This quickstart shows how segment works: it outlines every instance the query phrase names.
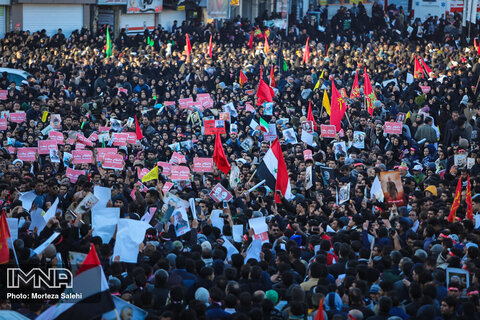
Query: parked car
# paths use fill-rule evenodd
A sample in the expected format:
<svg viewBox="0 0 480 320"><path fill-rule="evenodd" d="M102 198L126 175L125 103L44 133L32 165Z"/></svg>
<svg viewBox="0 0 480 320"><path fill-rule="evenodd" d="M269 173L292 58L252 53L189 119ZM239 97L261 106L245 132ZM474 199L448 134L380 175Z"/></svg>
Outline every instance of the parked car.
<svg viewBox="0 0 480 320"><path fill-rule="evenodd" d="M22 81L27 81L27 78L32 76L31 74L25 71L20 69L6 68L0 68L0 76L5 72L7 72L7 77L10 82L14 81L15 82L17 87L19 87L22 83Z"/></svg>

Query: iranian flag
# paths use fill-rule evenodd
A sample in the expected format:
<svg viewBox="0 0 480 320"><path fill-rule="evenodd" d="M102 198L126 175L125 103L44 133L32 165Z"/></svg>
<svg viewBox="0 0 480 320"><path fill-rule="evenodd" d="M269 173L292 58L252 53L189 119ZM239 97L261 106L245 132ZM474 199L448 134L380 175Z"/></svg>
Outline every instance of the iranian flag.
<svg viewBox="0 0 480 320"><path fill-rule="evenodd" d="M283 196L288 200L292 200L294 197L291 191L290 181L286 165L278 138L273 143L265 155L257 170L257 177L261 180L265 180L265 183L270 189L275 190L275 200L278 204L281 202L277 191L280 191Z"/></svg>
<svg viewBox="0 0 480 320"><path fill-rule="evenodd" d="M51 307L38 316L36 320L59 319L63 319L67 320L76 319L90 319L100 317L105 313L116 308L109 292L109 287L94 246L92 243L90 251L75 275L73 281L73 288L65 290L64 295L70 295L68 300L62 301Z"/></svg>
<svg viewBox="0 0 480 320"><path fill-rule="evenodd" d="M268 122L261 117L260 118L260 130L264 132L268 132L269 128L269 126Z"/></svg>

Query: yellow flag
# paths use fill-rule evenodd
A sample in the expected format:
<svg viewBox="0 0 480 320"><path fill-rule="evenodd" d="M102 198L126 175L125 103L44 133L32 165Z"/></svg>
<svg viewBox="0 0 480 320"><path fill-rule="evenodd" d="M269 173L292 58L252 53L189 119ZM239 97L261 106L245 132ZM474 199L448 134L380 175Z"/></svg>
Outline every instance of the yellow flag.
<svg viewBox="0 0 480 320"><path fill-rule="evenodd" d="M156 179L158 179L158 166L155 166L154 168L143 177L142 178L142 183L145 182Z"/></svg>
<svg viewBox="0 0 480 320"><path fill-rule="evenodd" d="M406 115L405 120L404 122L411 117L411 114L409 110Z"/></svg>
<svg viewBox="0 0 480 320"><path fill-rule="evenodd" d="M324 89L323 101L322 103L325 108L325 109L329 116L331 113L331 109L329 99L327 93L326 89L325 91Z"/></svg>
<svg viewBox="0 0 480 320"><path fill-rule="evenodd" d="M324 70L322 70L322 72L320 76L320 79L323 79L324 75Z"/></svg>
<svg viewBox="0 0 480 320"><path fill-rule="evenodd" d="M314 91L318 89L320 86L320 79L319 79L316 84L314 88Z"/></svg>
<svg viewBox="0 0 480 320"><path fill-rule="evenodd" d="M45 122L47 119L49 113L48 111L44 111L42 117L42 122Z"/></svg>

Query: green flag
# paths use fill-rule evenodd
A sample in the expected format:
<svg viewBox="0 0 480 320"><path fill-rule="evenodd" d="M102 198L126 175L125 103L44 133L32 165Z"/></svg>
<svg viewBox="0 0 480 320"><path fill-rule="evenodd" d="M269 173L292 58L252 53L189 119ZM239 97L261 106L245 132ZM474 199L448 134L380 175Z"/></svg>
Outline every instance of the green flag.
<svg viewBox="0 0 480 320"><path fill-rule="evenodd" d="M153 48L154 46L154 40L149 37L147 39L147 44Z"/></svg>
<svg viewBox="0 0 480 320"><path fill-rule="evenodd" d="M288 66L286 61L284 59L283 62L282 69L284 72L288 71Z"/></svg>
<svg viewBox="0 0 480 320"><path fill-rule="evenodd" d="M112 55L112 43L109 32L109 28L107 26L106 35L106 43L105 50L107 59L108 58Z"/></svg>

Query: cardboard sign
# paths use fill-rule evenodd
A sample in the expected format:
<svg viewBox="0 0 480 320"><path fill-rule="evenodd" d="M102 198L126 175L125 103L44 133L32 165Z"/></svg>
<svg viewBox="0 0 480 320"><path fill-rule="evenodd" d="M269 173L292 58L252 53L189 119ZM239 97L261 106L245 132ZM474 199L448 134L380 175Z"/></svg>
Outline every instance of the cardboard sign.
<svg viewBox="0 0 480 320"><path fill-rule="evenodd" d="M157 165L163 169L162 172L165 176L169 176L171 171L172 165L170 163L164 162L158 162Z"/></svg>
<svg viewBox="0 0 480 320"><path fill-rule="evenodd" d="M73 156L73 160L72 163L75 164L84 164L93 163L93 154L91 150L73 150L72 152Z"/></svg>
<svg viewBox="0 0 480 320"><path fill-rule="evenodd" d="M57 142L53 140L39 140L38 143L38 154L43 155L49 155L51 149L58 150Z"/></svg>
<svg viewBox="0 0 480 320"><path fill-rule="evenodd" d="M184 163L187 164L185 155L183 155L177 152L173 152L173 154L169 162L169 163L174 164L180 164Z"/></svg>
<svg viewBox="0 0 480 320"><path fill-rule="evenodd" d="M398 113L396 117L396 118L395 122L399 122L404 123L406 119L407 114L405 113Z"/></svg>
<svg viewBox="0 0 480 320"><path fill-rule="evenodd" d="M8 94L8 90L0 90L0 100L7 100Z"/></svg>
<svg viewBox="0 0 480 320"><path fill-rule="evenodd" d="M228 190L219 183L212 189L212 190L209 195L215 202L230 201L233 197Z"/></svg>
<svg viewBox="0 0 480 320"><path fill-rule="evenodd" d="M24 148L18 148L17 151L17 158L23 161L29 162L33 162L36 161L36 154L38 150L37 148L26 147Z"/></svg>
<svg viewBox="0 0 480 320"><path fill-rule="evenodd" d="M213 172L213 158L203 158L195 157L193 161L193 168L194 172Z"/></svg>
<svg viewBox="0 0 480 320"><path fill-rule="evenodd" d="M86 137L79 133L77 133L77 141L85 145L90 147L93 146L93 142L90 140L86 138Z"/></svg>
<svg viewBox="0 0 480 320"><path fill-rule="evenodd" d="M327 138L335 138L336 136L336 127L333 125L323 125L322 123L321 128L321 136Z"/></svg>
<svg viewBox="0 0 480 320"><path fill-rule="evenodd" d="M186 166L174 166L176 165L172 166L170 174L170 179L173 180L183 180L183 181L191 179L190 178L190 169Z"/></svg>
<svg viewBox="0 0 480 320"><path fill-rule="evenodd" d="M66 173L66 177L70 179L69 180L73 183L76 183L80 175L85 175L85 170L75 170L68 167L67 168Z"/></svg>
<svg viewBox="0 0 480 320"><path fill-rule="evenodd" d="M216 135L217 133L221 134L225 134L226 132L225 125L225 121L223 120L205 120L204 123L205 131L205 135Z"/></svg>
<svg viewBox="0 0 480 320"><path fill-rule="evenodd" d="M113 136L114 142L113 140L113 145L116 146L126 146L127 144L128 134L126 133L114 133Z"/></svg>
<svg viewBox="0 0 480 320"><path fill-rule="evenodd" d="M97 148L97 161L103 161L105 155L109 153L117 154L117 148Z"/></svg>
<svg viewBox="0 0 480 320"><path fill-rule="evenodd" d="M25 122L26 118L26 113L24 112L16 112L14 113L10 113L10 122L18 123L22 123Z"/></svg>
<svg viewBox="0 0 480 320"><path fill-rule="evenodd" d="M0 130L7 130L7 119L5 118L0 118Z"/></svg>
<svg viewBox="0 0 480 320"><path fill-rule="evenodd" d="M48 135L50 140L56 141L57 144L65 145L64 137L62 132L55 131L51 130L53 131L49 131Z"/></svg>
<svg viewBox="0 0 480 320"><path fill-rule="evenodd" d="M313 160L312 150L308 149L307 149L303 151L304 161L311 160Z"/></svg>
<svg viewBox="0 0 480 320"><path fill-rule="evenodd" d="M386 122L384 128L384 132L388 134L402 134L402 123L398 122Z"/></svg>
<svg viewBox="0 0 480 320"><path fill-rule="evenodd" d="M120 154L112 153L108 153L103 157L102 167L106 169L115 169L122 170L124 166L123 156Z"/></svg>
<svg viewBox="0 0 480 320"><path fill-rule="evenodd" d="M137 141L137 139L136 132L127 132L128 137L127 138L127 143L131 144L135 144Z"/></svg>

